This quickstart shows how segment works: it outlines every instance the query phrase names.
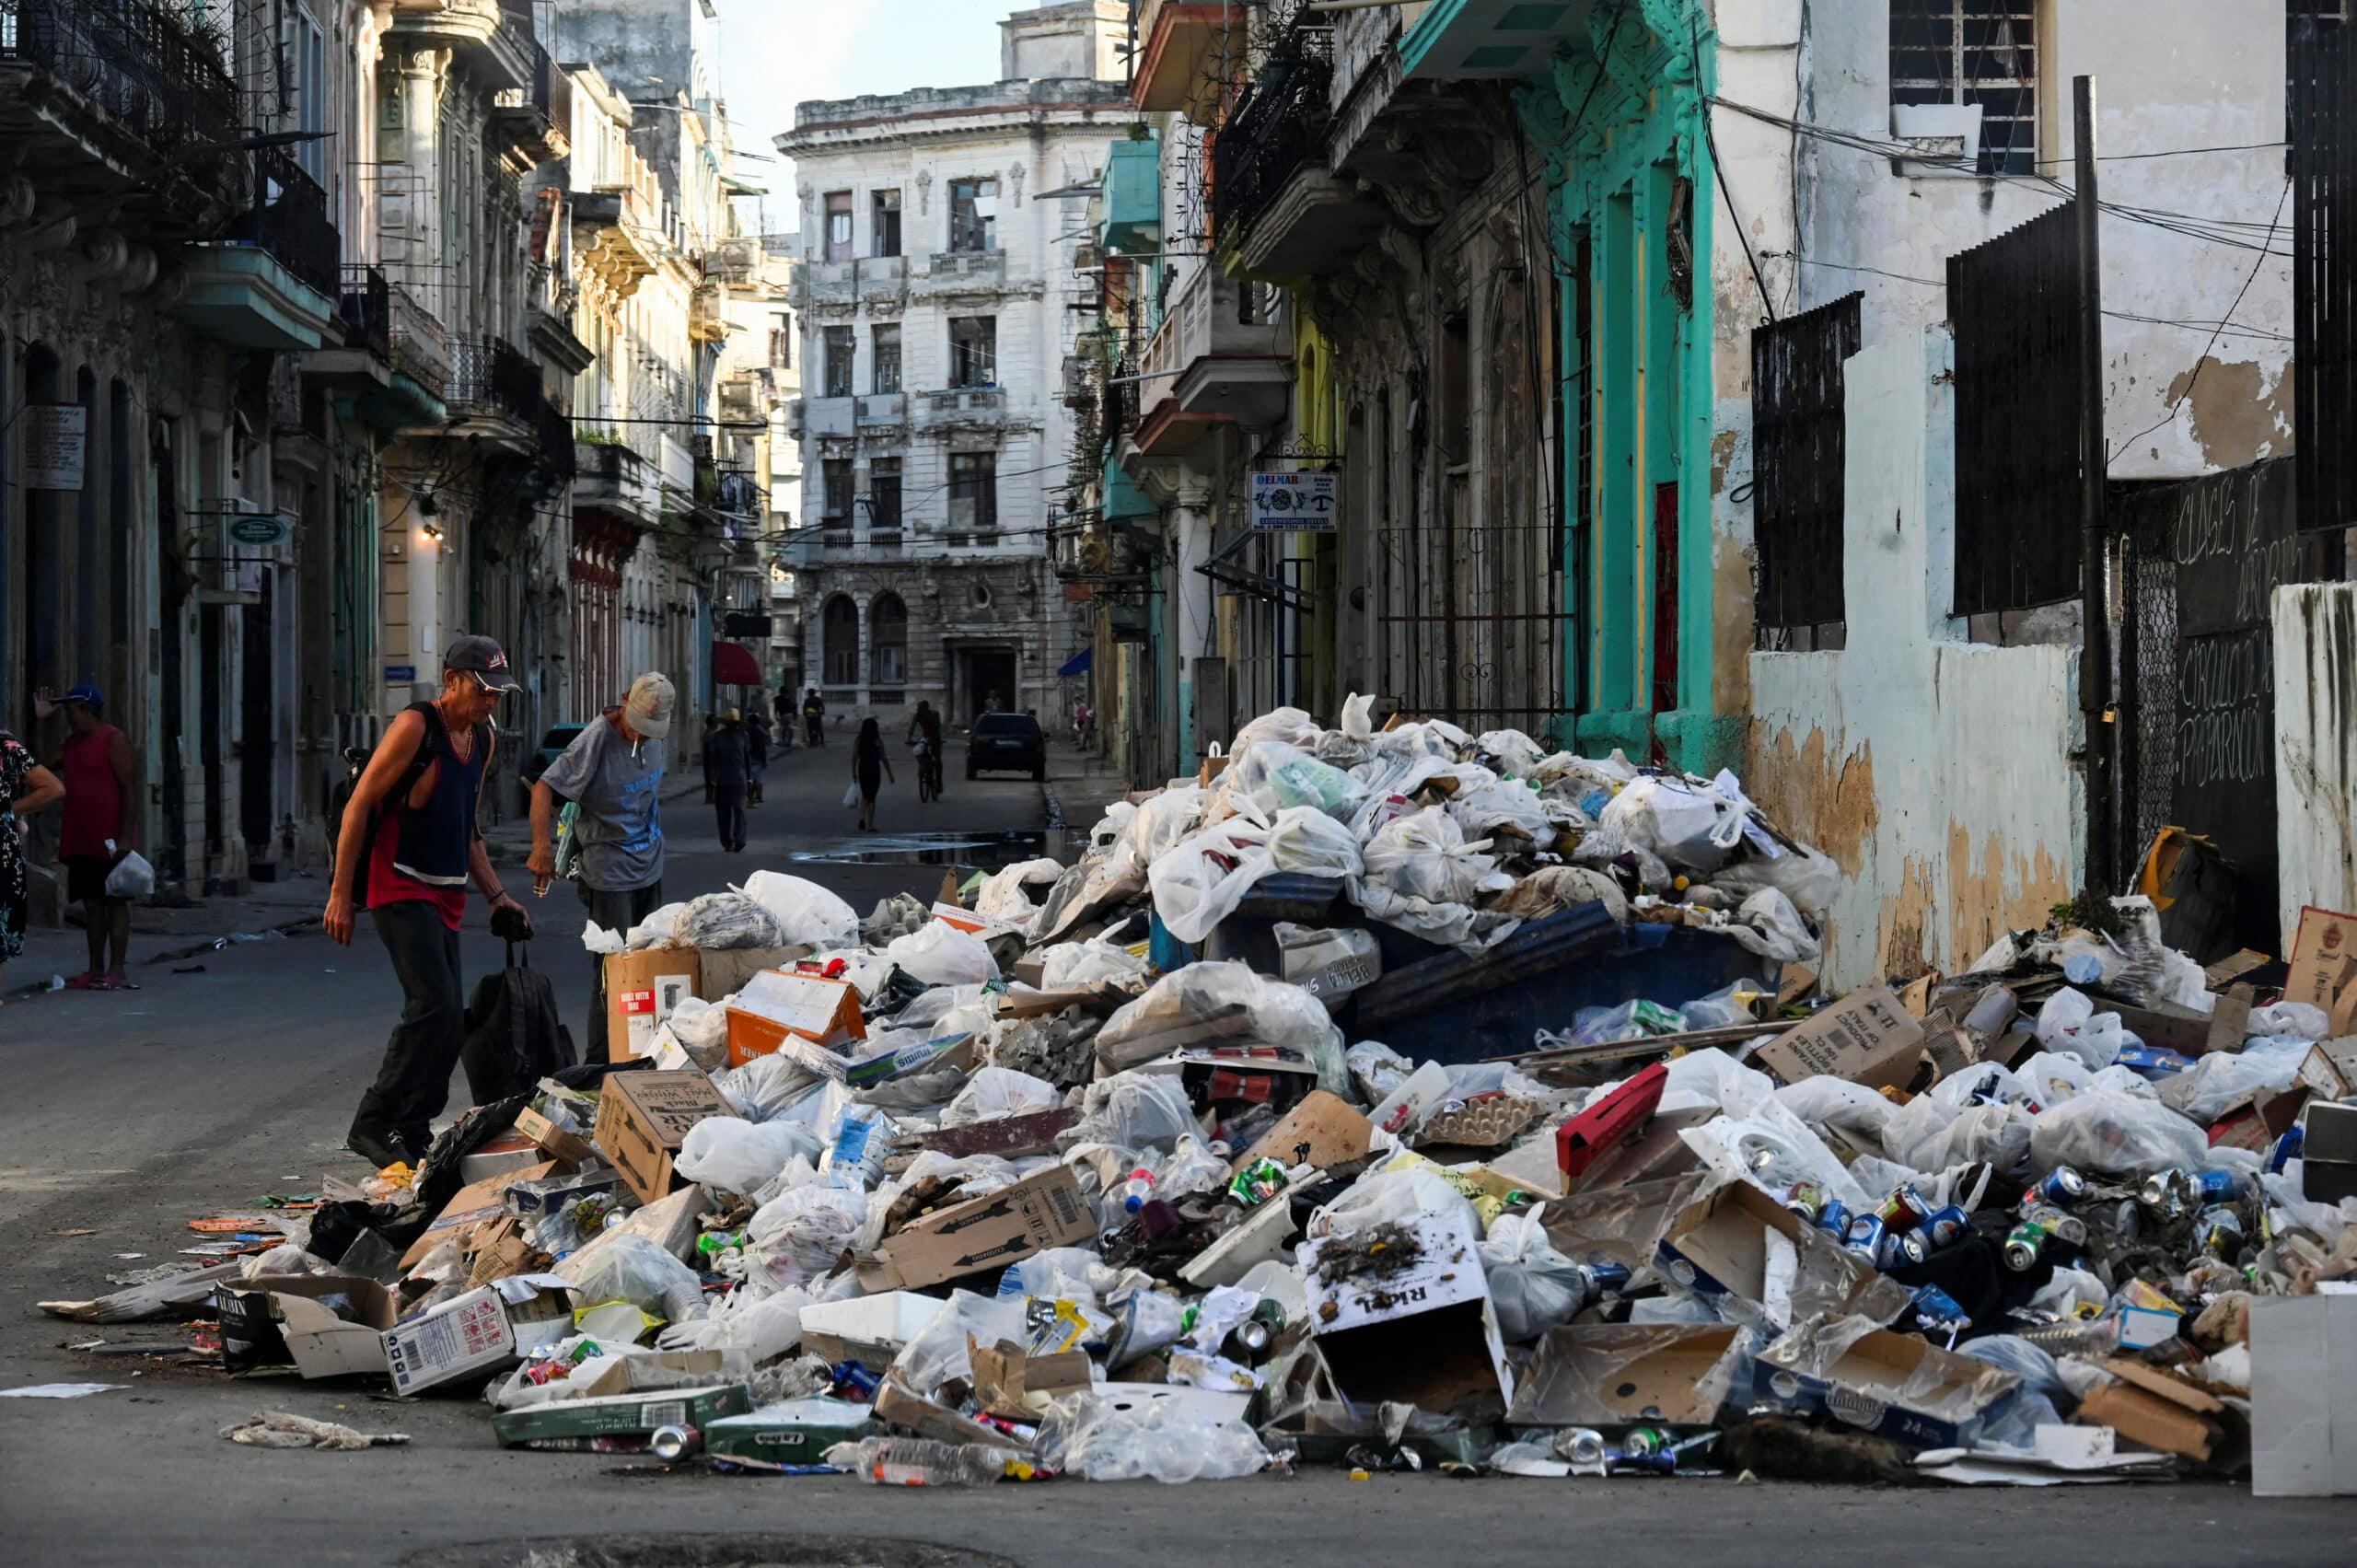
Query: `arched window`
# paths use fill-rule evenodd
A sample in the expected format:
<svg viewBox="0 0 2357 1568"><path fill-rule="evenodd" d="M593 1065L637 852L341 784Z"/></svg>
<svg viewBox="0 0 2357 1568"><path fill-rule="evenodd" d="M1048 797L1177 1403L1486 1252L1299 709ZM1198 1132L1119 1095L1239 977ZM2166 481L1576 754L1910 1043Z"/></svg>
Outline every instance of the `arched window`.
<svg viewBox="0 0 2357 1568"><path fill-rule="evenodd" d="M885 593L871 603L870 617L872 657L872 685L886 688L904 686L908 681L907 614L904 603L896 594Z"/></svg>
<svg viewBox="0 0 2357 1568"><path fill-rule="evenodd" d="M822 615L825 683L834 686L856 686L859 677L859 612L851 597L839 594L829 599Z"/></svg>

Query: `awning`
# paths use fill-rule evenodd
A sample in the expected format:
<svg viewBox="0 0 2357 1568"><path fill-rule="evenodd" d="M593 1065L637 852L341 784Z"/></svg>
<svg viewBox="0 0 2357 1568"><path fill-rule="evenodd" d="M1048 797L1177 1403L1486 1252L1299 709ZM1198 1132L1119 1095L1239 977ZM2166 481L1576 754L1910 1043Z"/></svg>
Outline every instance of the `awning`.
<svg viewBox="0 0 2357 1568"><path fill-rule="evenodd" d="M715 642L713 645L713 663L714 679L718 685L765 686L766 681L759 660L752 652L740 645L726 642Z"/></svg>
<svg viewBox="0 0 2357 1568"><path fill-rule="evenodd" d="M1058 670L1059 678L1074 678L1089 673L1093 667L1093 647L1084 647L1064 663Z"/></svg>

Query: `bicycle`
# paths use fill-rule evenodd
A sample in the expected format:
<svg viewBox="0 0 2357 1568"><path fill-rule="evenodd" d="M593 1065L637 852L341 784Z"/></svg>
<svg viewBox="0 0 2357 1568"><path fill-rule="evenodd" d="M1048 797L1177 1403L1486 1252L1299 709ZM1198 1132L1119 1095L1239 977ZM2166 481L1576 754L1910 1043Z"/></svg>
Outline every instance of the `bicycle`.
<svg viewBox="0 0 2357 1568"><path fill-rule="evenodd" d="M921 804L939 800L943 794L943 774L938 751L931 740L922 737L913 744L916 755Z"/></svg>

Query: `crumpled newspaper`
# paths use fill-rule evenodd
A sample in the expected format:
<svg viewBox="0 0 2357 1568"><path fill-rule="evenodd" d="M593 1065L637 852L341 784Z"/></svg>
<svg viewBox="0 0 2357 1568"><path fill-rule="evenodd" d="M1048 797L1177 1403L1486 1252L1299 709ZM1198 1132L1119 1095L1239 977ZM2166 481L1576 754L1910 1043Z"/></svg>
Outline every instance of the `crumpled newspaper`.
<svg viewBox="0 0 2357 1568"><path fill-rule="evenodd" d="M337 1423L319 1421L287 1412L260 1411L248 1419L221 1428L220 1435L237 1444L274 1448L310 1448L332 1450L356 1450L378 1446L407 1446L412 1440L408 1434L367 1434Z"/></svg>

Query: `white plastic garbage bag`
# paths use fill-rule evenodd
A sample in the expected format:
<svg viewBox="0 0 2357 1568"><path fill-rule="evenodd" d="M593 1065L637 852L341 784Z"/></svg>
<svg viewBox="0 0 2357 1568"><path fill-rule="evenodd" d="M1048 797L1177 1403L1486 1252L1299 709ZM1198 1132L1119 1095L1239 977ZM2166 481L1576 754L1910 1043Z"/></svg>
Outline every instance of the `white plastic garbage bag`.
<svg viewBox="0 0 2357 1568"><path fill-rule="evenodd" d="M1181 1136L1200 1136L1202 1130L1179 1078L1171 1074L1130 1071L1090 1084L1085 1095L1083 1119L1058 1140L1066 1147L1099 1143L1123 1150L1170 1149Z"/></svg>
<svg viewBox="0 0 2357 1568"><path fill-rule="evenodd" d="M1240 1419L1205 1420L1201 1406L1179 1394L1125 1396L1093 1390L1068 1394L1055 1400L1039 1430L1039 1451L1043 1461L1059 1472L1095 1481L1150 1480L1174 1484L1202 1480L1237 1479L1259 1472L1271 1458L1251 1428Z"/></svg>
<svg viewBox="0 0 2357 1568"><path fill-rule="evenodd" d="M110 870L104 883L104 892L108 897L132 899L149 897L156 889L156 877L152 865L136 850L126 851Z"/></svg>
<svg viewBox="0 0 2357 1568"><path fill-rule="evenodd" d="M2165 1168L2203 1169L2210 1148L2203 1129L2157 1100L2104 1089L2092 1089L2047 1109L2031 1121L2031 1164L2042 1172L2065 1164L2084 1172L2108 1176L2143 1176Z"/></svg>
<svg viewBox="0 0 2357 1568"><path fill-rule="evenodd" d="M1266 818L1290 807L1307 807L1338 818L1349 818L1364 797L1367 787L1347 772L1319 761L1297 747L1270 741L1241 748L1219 783L1231 803L1248 798Z"/></svg>
<svg viewBox="0 0 2357 1568"><path fill-rule="evenodd" d="M1507 1343L1520 1343L1569 1321L1585 1305L1585 1283L1576 1262L1552 1246L1543 1226L1543 1204L1526 1214L1506 1214L1494 1220L1478 1249L1487 1278L1502 1336Z"/></svg>
<svg viewBox="0 0 2357 1568"><path fill-rule="evenodd" d="M2096 1013L2093 1000L2067 986L2049 998L2041 1008L2034 1028L2038 1039L2049 1050L2074 1054L2093 1069L2111 1065L2128 1038L2117 1013Z"/></svg>
<svg viewBox="0 0 2357 1568"><path fill-rule="evenodd" d="M1005 924L1021 925L1038 912L1029 889L1035 884L1042 895L1063 874L1065 867L1057 860L1042 857L1010 865L986 878L977 892L973 908L977 914Z"/></svg>
<svg viewBox="0 0 2357 1568"><path fill-rule="evenodd" d="M1315 747L1321 732L1320 727L1309 714L1297 707L1279 707L1248 721L1237 731L1234 740L1234 753L1260 742L1273 741L1302 749Z"/></svg>
<svg viewBox="0 0 2357 1568"><path fill-rule="evenodd" d="M794 1189L762 1205L748 1224L748 1260L765 1283L778 1288L807 1284L831 1272L839 1258L860 1231L867 1213L867 1193L855 1188L815 1182Z"/></svg>
<svg viewBox="0 0 2357 1568"><path fill-rule="evenodd" d="M1288 807L1279 810L1266 838L1266 847L1277 871L1344 879L1361 874L1364 868L1359 844L1348 827L1322 811L1307 807Z"/></svg>
<svg viewBox="0 0 2357 1568"><path fill-rule="evenodd" d="M726 1191L743 1194L755 1193L773 1179L796 1154L815 1160L821 1148L811 1130L792 1121L753 1122L734 1117L709 1117L689 1128L674 1165L680 1174L692 1180Z"/></svg>
<svg viewBox="0 0 2357 1568"><path fill-rule="evenodd" d="M1268 829L1248 814L1225 819L1170 848L1153 862L1147 874L1155 911L1166 927L1182 943L1201 943L1240 905L1254 885L1275 869L1275 860L1268 847Z"/></svg>
<svg viewBox="0 0 2357 1568"><path fill-rule="evenodd" d="M929 985L950 986L986 984L999 978L999 970L986 944L975 935L938 920L929 922L915 933L896 939L886 947L884 957L911 977Z"/></svg>
<svg viewBox="0 0 2357 1568"><path fill-rule="evenodd" d="M1747 809L1728 799L1714 785L1669 777L1647 775L1631 780L1602 810L1599 825L1616 830L1672 865L1706 874L1715 872L1742 841Z"/></svg>
<svg viewBox="0 0 2357 1568"><path fill-rule="evenodd" d="M553 1272L574 1284L576 1302L584 1306L625 1300L650 1316L680 1323L702 1316L706 1308L701 1284L695 1273L653 1239L643 1235L624 1233L607 1237L554 1264Z"/></svg>
<svg viewBox="0 0 2357 1568"><path fill-rule="evenodd" d="M1364 855L1366 880L1382 883L1400 894L1436 903L1469 904L1485 892L1503 891L1512 886L1512 878L1497 871L1495 862L1484 853L1488 841L1468 842L1457 822L1442 807L1433 807L1397 819L1379 829L1366 845Z"/></svg>
<svg viewBox="0 0 2357 1568"><path fill-rule="evenodd" d="M691 1322L669 1324L657 1334L656 1348L666 1351L717 1351L723 1353L726 1371L738 1377L794 1349L802 1341L801 1312L813 1302L809 1293L797 1287L768 1293L749 1285L720 1297L707 1316Z"/></svg>
<svg viewBox="0 0 2357 1568"><path fill-rule="evenodd" d="M1375 694L1352 693L1342 703L1340 728L1345 737L1354 741L1364 742L1371 740L1375 733L1372 719L1372 712L1376 698Z"/></svg>
<svg viewBox="0 0 2357 1568"><path fill-rule="evenodd" d="M1053 1085L1028 1074L1000 1066L985 1066L976 1069L964 1086L943 1110L939 1122L946 1128L1053 1109L1062 1103L1062 1097Z"/></svg>
<svg viewBox="0 0 2357 1568"><path fill-rule="evenodd" d="M771 912L784 932L784 945L797 945L820 949L849 946L856 942L859 923L855 912L842 899L818 884L797 877L764 870L750 874L738 890Z"/></svg>
<svg viewBox="0 0 2357 1568"><path fill-rule="evenodd" d="M1316 996L1298 986L1265 977L1241 962L1206 961L1189 965L1159 980L1144 995L1115 1012L1096 1037L1097 1061L1105 1071L1120 1072L1190 1045L1215 1043L1225 1047L1266 1046L1298 1050L1318 1065L1320 1086L1345 1095L1349 1088L1341 1033Z"/></svg>
<svg viewBox="0 0 2357 1568"><path fill-rule="evenodd" d="M650 912L648 916L629 930L624 944L632 952L674 945L678 923L689 906L682 901L666 904Z"/></svg>
<svg viewBox="0 0 2357 1568"><path fill-rule="evenodd" d="M683 997L663 1026L699 1068L710 1073L723 1068L726 1063L728 1021L726 1005L694 997Z"/></svg>

